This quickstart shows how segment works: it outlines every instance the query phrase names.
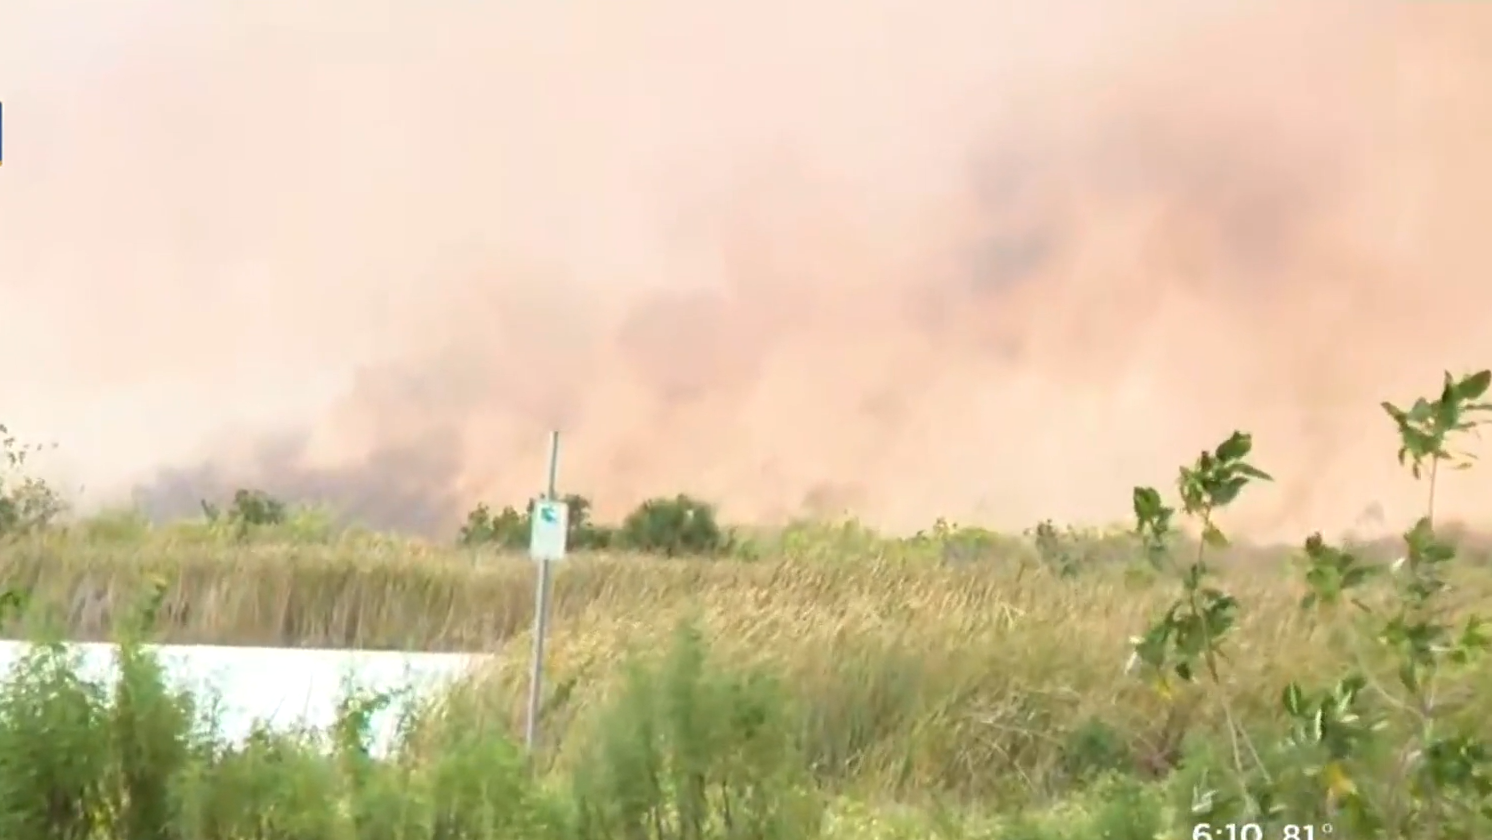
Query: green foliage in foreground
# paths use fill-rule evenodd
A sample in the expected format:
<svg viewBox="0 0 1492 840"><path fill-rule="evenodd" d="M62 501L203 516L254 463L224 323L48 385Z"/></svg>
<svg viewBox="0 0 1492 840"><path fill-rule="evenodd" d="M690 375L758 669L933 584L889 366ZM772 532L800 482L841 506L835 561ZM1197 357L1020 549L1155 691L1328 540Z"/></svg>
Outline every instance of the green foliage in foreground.
<svg viewBox="0 0 1492 840"><path fill-rule="evenodd" d="M1263 824L1279 837L1291 824L1330 824L1349 837L1473 839L1492 835L1492 748L1475 725L1476 710L1486 699L1447 691L1455 675L1485 667L1492 644L1492 624L1483 614L1456 610L1450 568L1458 549L1435 530L1436 479L1441 469L1469 469L1472 456L1455 448L1492 410L1483 399L1492 383L1492 370L1457 378L1446 372L1438 397L1417 399L1408 409L1382 403L1400 436L1399 462L1426 485L1426 511L1404 534L1404 557L1375 605L1366 597L1371 583L1384 572L1314 534L1304 541L1302 563L1307 591L1299 609L1326 617L1343 610L1353 611L1349 629L1321 642L1350 649L1357 666L1308 686L1294 681L1281 688L1279 708L1287 726L1268 744L1238 725L1225 690L1228 641L1238 622L1241 603L1218 585L1207 551L1228 544L1213 518L1252 483L1271 479L1251 463L1252 437L1239 431L1180 471L1177 483L1179 507L1168 507L1154 488L1136 488L1132 499L1138 530L1154 563L1175 572L1180 592L1170 608L1134 641L1136 665L1176 710L1215 699L1225 710L1233 756L1226 775L1197 789L1191 811L1201 825ZM1177 512L1196 520L1204 540L1190 561L1178 564L1169 544ZM1392 684L1373 679L1384 671L1397 675Z"/></svg>
<svg viewBox="0 0 1492 840"><path fill-rule="evenodd" d="M506 727L477 711L457 690L406 707L391 752L375 753L370 735L371 715L397 697L350 690L336 722L325 731L286 732L257 727L242 742L228 741L217 732L211 700L170 685L150 650L127 639L118 646L116 678L108 685L81 678L78 658L61 645L36 645L0 683L0 836L12 840L138 840L284 838L298 840L403 840L447 838L481 840L807 840L811 838L907 838L928 836L1060 840L1097 837L1151 839L1170 819L1166 786L1103 777L1079 801L1083 807L980 821L952 814L882 812L827 796L816 788L796 746L789 693L769 671L725 669L713 661L701 636L685 625L664 654L634 659L616 696L578 730L584 759L572 773L534 773Z"/></svg>

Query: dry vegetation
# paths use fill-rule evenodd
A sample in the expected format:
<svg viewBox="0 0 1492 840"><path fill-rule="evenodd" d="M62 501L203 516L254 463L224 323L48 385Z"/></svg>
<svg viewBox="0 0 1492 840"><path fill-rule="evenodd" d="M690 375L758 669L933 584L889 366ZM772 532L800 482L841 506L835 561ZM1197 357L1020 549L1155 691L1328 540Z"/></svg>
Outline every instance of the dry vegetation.
<svg viewBox="0 0 1492 840"><path fill-rule="evenodd" d="M123 513L21 531L0 549L0 585L27 605L4 628L12 635L62 630L69 638L447 650L513 650L433 707L392 762L358 759L355 713L330 759L300 741L238 749L192 743L181 726L159 735L180 752L158 781L178 799L191 778L199 820L189 832L179 807L132 835L120 816L79 815L79 837L158 837L166 824L179 837L974 837L1192 837L1201 823L1258 822L1279 838L1287 825L1341 826L1341 836L1473 838L1489 826L1492 727L1477 706L1492 690L1476 608L1492 594L1484 547L1468 535L1412 531L1407 541L1355 547L1251 548L1227 542L1211 518L1249 483L1268 479L1248 462L1248 436L1235 436L1182 471L1177 510L1137 489L1138 529L1082 533L1045 524L1012 538L943 523L910 539L880 536L854 523L795 526L771 536L735 537L709 557L670 558L617 551L577 555L556 575L544 748L532 778L511 746L523 703L534 576L530 563L495 544L438 546L336 529L304 511L251 527L220 518L156 528ZM1399 417L1410 462L1451 463L1449 441L1478 409L1485 376ZM32 662L0 703L0 765L24 728L61 712L18 687L48 668ZM289 779L288 755L325 790L241 788L243 767ZM403 785L398 834L377 833L357 809ZM314 828L247 828L268 805L315 811ZM440 787L474 772L494 778L469 801L441 804ZM97 696L96 722L63 725L117 727L128 692ZM491 822L497 800L535 803L520 823ZM117 786L131 759L126 751L101 756L99 772ZM451 746L451 728L482 735L475 757ZM1194 518L1204 541L1179 538L1171 515ZM134 797L77 789L127 814ZM37 795L35 788L0 783L0 799ZM48 837L40 822L6 836ZM343 804L323 813L297 796ZM1402 553L1408 563L1390 574L1384 561Z"/></svg>

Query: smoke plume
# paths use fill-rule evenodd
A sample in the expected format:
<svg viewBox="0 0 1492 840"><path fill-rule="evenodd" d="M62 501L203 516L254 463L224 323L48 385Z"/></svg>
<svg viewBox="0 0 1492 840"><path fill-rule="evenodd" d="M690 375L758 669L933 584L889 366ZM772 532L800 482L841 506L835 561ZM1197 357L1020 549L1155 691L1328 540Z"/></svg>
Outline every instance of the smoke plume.
<svg viewBox="0 0 1492 840"><path fill-rule="evenodd" d="M714 501L735 521L850 512L890 528L917 528L940 516L999 527L1123 518L1134 483L1169 484L1177 466L1239 427L1256 433L1258 463L1278 479L1239 508L1233 527L1262 537L1356 527L1365 509L1395 529L1422 509L1424 494L1395 464L1392 429L1377 404L1434 391L1441 372L1491 364L1492 6L1467 4L834 0L447 3L12 0L0 25L0 93L5 121L0 197L0 423L58 447L47 467L89 506L135 494L151 511L170 514L244 484L334 505L375 525L446 533L475 501L519 502L541 488L546 430L562 430L561 484L613 516L647 495L688 491ZM1451 477L1440 495L1444 514L1485 525L1492 471Z"/></svg>

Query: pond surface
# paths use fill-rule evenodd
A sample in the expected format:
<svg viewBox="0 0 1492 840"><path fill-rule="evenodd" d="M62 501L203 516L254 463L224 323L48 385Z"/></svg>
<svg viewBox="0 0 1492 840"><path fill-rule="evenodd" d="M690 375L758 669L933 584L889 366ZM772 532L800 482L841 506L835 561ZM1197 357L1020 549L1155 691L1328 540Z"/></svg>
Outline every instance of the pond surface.
<svg viewBox="0 0 1492 840"><path fill-rule="evenodd" d="M375 691L408 689L411 697L423 697L454 680L485 659L485 655L351 650L152 645L170 680L176 686L215 692L222 712L218 722L225 738L240 743L257 720L281 731L305 725L323 729L334 722L338 701L345 695L347 682ZM67 643L66 648L78 656L80 676L108 686L118 674L114 645L101 643ZM397 703L373 716L372 734L374 753L385 753L393 739L402 703ZM31 646L20 642L0 641L0 668L6 676Z"/></svg>

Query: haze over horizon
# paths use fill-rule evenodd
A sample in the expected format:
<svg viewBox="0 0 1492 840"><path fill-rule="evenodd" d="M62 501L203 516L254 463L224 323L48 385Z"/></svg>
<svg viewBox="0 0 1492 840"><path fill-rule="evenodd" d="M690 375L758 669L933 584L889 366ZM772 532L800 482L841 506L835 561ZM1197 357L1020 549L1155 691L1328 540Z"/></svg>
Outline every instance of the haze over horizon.
<svg viewBox="0 0 1492 840"><path fill-rule="evenodd" d="M999 527L1124 519L1133 484L1171 485L1177 466L1238 427L1255 433L1258 464L1278 478L1239 505L1231 528L1264 539L1360 527L1399 529L1422 510L1424 494L1395 463L1392 427L1377 405L1433 392L1442 373L1492 366L1492 157L1492 5L1456 4L901 0L498 4L379 2L10 0L0 34L6 156L0 179L0 418L26 440L58 444L42 466L87 508L133 497L163 516L245 485L332 504L373 525L446 533L475 502L518 503L540 487L546 430L563 430L562 489L589 495L607 517L650 495L689 492L718 503L733 522L848 511L890 529L918 528L938 517ZM1448 476L1437 505L1444 516L1492 528L1492 467Z"/></svg>

